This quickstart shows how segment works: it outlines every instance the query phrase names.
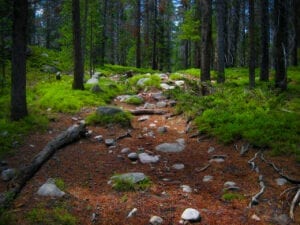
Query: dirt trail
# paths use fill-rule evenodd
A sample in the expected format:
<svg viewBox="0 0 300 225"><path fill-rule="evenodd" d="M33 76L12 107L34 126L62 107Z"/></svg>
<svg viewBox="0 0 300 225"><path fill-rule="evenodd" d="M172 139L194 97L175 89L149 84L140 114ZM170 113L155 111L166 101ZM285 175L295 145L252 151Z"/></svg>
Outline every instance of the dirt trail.
<svg viewBox="0 0 300 225"><path fill-rule="evenodd" d="M13 210L18 216L19 224L28 224L25 218L27 212L36 207L44 207L48 209L63 205L77 218L79 224L119 225L126 224L148 224L151 216L156 215L164 219L164 224L178 224L182 212L189 207L199 210L202 217L200 224L219 225L226 224L230 225L249 224L285 224L285 222L277 222L288 214L289 206L287 200L291 200L291 195L285 194L281 195L283 191L294 186L288 183L282 186L277 185L275 179L280 177L270 167L258 160L257 163L264 178L267 187L257 206L248 207L251 197L259 191L258 174L251 170L248 162L258 150L250 149L242 158L233 145L225 146L220 144L213 138L190 138L191 133L186 133L186 119L181 115L168 118L164 115L151 115L146 121L138 121L139 116L134 117L132 123L131 137L117 141L116 147L111 148L93 138L100 134L105 138L116 138L126 133L128 129L117 126L104 127L94 126L87 127L92 131L91 137L81 140L58 151L41 169L27 185L14 203ZM41 150L48 141L72 124L95 110L87 108L71 118L69 115L60 115L51 123L47 133L35 133L31 135L13 157L7 159L11 167L18 167L29 162L36 153ZM149 190L134 192L120 192L114 191L108 181L113 174L126 172L143 172L151 179L152 184ZM60 178L65 182L67 195L61 199L41 197L36 194L37 190L48 178ZM132 163L125 154L120 152L125 148L130 148L130 152L137 152L142 151L155 155L161 155L158 163L152 164ZM290 176L299 177L300 166L291 158L272 158L273 162L287 172ZM179 138L183 138L185 142L185 148L182 152L174 153L157 152L154 147L165 142L174 142ZM235 182L239 189L231 192L243 197L230 201L224 200L224 184L227 180ZM224 162L211 162L209 168L203 169L215 155L224 156ZM145 101L152 104L158 103L151 97L151 93L144 93ZM297 223L286 222L287 224L300 224L300 207L296 208L295 214ZM115 100L115 104L127 109L135 108ZM167 133L158 133L157 127L167 126ZM130 218L126 218L128 214L133 208L137 208L136 214ZM192 189L191 193L183 192L182 185L187 185ZM184 164L184 168L180 170L173 169L173 164ZM204 176L212 176L212 180L208 182L203 181ZM0 186L1 191L6 190L6 184L1 181ZM168 106L163 108L172 114L173 108ZM243 143L236 143L240 148Z"/></svg>

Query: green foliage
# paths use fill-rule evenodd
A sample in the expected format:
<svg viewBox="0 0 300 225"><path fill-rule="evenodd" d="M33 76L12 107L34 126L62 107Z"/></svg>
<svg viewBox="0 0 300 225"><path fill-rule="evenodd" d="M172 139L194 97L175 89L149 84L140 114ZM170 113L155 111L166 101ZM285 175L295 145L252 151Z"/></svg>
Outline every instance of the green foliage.
<svg viewBox="0 0 300 225"><path fill-rule="evenodd" d="M148 75L150 74L143 75L139 74L141 75L136 75L129 79L129 83L128 83L130 87L136 87L137 89L141 89L149 87L153 87L160 88L161 80L161 78L156 74ZM143 85L138 85L138 81L145 78L148 81L143 82Z"/></svg>
<svg viewBox="0 0 300 225"><path fill-rule="evenodd" d="M131 191L139 191L148 189L151 185L151 180L148 178L145 179L137 183L134 183L133 180L129 179L124 179L117 175L114 175L112 181L112 186L114 190L122 192Z"/></svg>
<svg viewBox="0 0 300 225"><path fill-rule="evenodd" d="M0 225L15 225L17 224L17 220L15 214L9 211L2 211L4 212L0 212Z"/></svg>
<svg viewBox="0 0 300 225"><path fill-rule="evenodd" d="M246 198L242 195L238 193L228 192L227 192L222 195L222 199L226 201L240 200L244 200L242 199Z"/></svg>
<svg viewBox="0 0 300 225"><path fill-rule="evenodd" d="M169 77L170 80L179 80L183 78L185 76L183 74L179 73L172 73Z"/></svg>
<svg viewBox="0 0 300 225"><path fill-rule="evenodd" d="M191 76L199 78L200 76L200 69L195 68L191 68L189 69L177 71L177 73L191 75Z"/></svg>
<svg viewBox="0 0 300 225"><path fill-rule="evenodd" d="M55 183L55 184L60 190L65 191L66 187L64 180L60 178L56 178L54 179Z"/></svg>
<svg viewBox="0 0 300 225"><path fill-rule="evenodd" d="M200 20L196 18L196 14L199 12L196 12L195 8L193 8L191 9L186 11L184 17L183 22L180 27L180 30L179 39L183 40L187 40L198 41L200 40L200 31L199 33L200 27Z"/></svg>
<svg viewBox="0 0 300 225"><path fill-rule="evenodd" d="M60 208L55 208L51 210L47 210L42 208L35 208L33 209L27 213L26 218L29 223L29 224L36 225L75 225L76 223L76 218L64 209Z"/></svg>
<svg viewBox="0 0 300 225"><path fill-rule="evenodd" d="M108 75L115 74L124 74L127 72L131 71L134 73L141 73L139 74L148 73L152 73L157 72L153 70L148 68L139 68L126 66L116 65L106 64L103 66L95 69L98 71L99 71L104 74L108 76Z"/></svg>
<svg viewBox="0 0 300 225"><path fill-rule="evenodd" d="M143 99L137 96L132 96L128 98L128 100L127 98L125 102L128 104L139 105L143 103L144 102Z"/></svg>
<svg viewBox="0 0 300 225"><path fill-rule="evenodd" d="M103 126L105 125L112 124L118 124L125 127L130 127L131 125L130 120L131 122L132 115L128 112L121 112L111 115L100 115L96 113L87 116L86 121L87 124L95 124Z"/></svg>

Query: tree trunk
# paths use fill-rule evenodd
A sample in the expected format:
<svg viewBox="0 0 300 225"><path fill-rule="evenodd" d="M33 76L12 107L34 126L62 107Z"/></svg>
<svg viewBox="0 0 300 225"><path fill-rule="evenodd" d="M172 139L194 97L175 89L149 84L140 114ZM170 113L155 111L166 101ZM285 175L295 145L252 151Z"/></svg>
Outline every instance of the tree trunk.
<svg viewBox="0 0 300 225"><path fill-rule="evenodd" d="M216 5L217 3L217 51L218 53L217 60L218 58L217 67L218 76L217 81L219 83L224 83L225 79L225 74L224 70L225 64L225 47L224 49L225 41L225 36L224 32L225 26L225 17L224 19L225 11L225 2L222 0L217 0Z"/></svg>
<svg viewBox="0 0 300 225"><path fill-rule="evenodd" d="M157 1L159 0L154 0L154 13L153 30L153 38L152 61L152 68L153 70L157 70L158 66L157 59L157 19L158 15L157 10L157 3L158 5Z"/></svg>
<svg viewBox="0 0 300 225"><path fill-rule="evenodd" d="M255 46L255 32L254 23L255 19L254 12L254 2L253 0L249 0L249 55L250 53L249 62L249 86L250 88L254 88L255 86Z"/></svg>
<svg viewBox="0 0 300 225"><path fill-rule="evenodd" d="M201 48L201 81L210 81L210 73L211 53L212 36L211 29L211 25L212 5L212 0L201 0L202 4L202 13L201 34L202 39Z"/></svg>
<svg viewBox="0 0 300 225"><path fill-rule="evenodd" d="M18 120L24 117L28 115L26 100L26 46L27 34L26 30L27 26L28 0L15 0L13 3L13 28L12 59L12 66L11 103L11 120Z"/></svg>
<svg viewBox="0 0 300 225"><path fill-rule="evenodd" d="M83 24L82 45L82 57L83 62L85 62L87 51L87 46L86 42L87 38L87 34L88 20L87 22L88 15L89 11L88 13L89 7L89 0L85 0L84 5L84 13Z"/></svg>
<svg viewBox="0 0 300 225"><path fill-rule="evenodd" d="M286 32L287 24L286 18L287 20L287 12L285 4L285 0L275 0L274 3L274 8L275 30L275 39L274 43L275 53L275 61L274 59L275 67L275 88L279 88L283 91L287 89L287 80L286 67L287 63L286 52L286 40L287 36Z"/></svg>
<svg viewBox="0 0 300 225"><path fill-rule="evenodd" d="M80 15L80 4L79 0L72 0L72 8L73 28L73 41L74 61L74 72L73 89L77 89L82 90L84 89L83 82L83 78L84 72L82 56L81 39Z"/></svg>
<svg viewBox="0 0 300 225"><path fill-rule="evenodd" d="M141 67L141 0L137 0L136 19L136 67L139 68Z"/></svg>
<svg viewBox="0 0 300 225"><path fill-rule="evenodd" d="M294 43L292 51L292 65L294 66L298 66L298 48L299 30L299 25L300 27L299 20L299 11L300 4L299 0L294 0L293 3L293 7L294 11L293 16L293 21L295 34L294 39Z"/></svg>
<svg viewBox="0 0 300 225"><path fill-rule="evenodd" d="M26 184L35 174L48 159L59 149L75 141L85 134L85 124L81 123L80 125L74 125L70 127L65 131L49 142L47 144L42 151L37 154L33 159L29 165L24 168L18 173L17 177L12 180L9 186L12 187L8 191L9 195L5 194L6 193L0 195L0 207L6 207L13 198L13 200Z"/></svg>
<svg viewBox="0 0 300 225"><path fill-rule="evenodd" d="M106 22L107 12L107 8L108 0L104 0L104 2L102 14L102 29L101 46L101 50L100 61L100 65L103 66L104 64L105 59L106 43L107 38L106 37L106 29L107 27Z"/></svg>
<svg viewBox="0 0 300 225"><path fill-rule="evenodd" d="M269 11L268 13L269 7L268 0L261 0L261 38L262 54L261 65L260 80L263 81L268 81L269 79Z"/></svg>

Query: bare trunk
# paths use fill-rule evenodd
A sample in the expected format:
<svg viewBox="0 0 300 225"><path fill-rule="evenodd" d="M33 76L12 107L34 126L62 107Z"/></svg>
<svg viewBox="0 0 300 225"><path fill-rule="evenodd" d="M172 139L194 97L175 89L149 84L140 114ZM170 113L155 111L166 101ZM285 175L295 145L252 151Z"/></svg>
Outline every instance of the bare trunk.
<svg viewBox="0 0 300 225"><path fill-rule="evenodd" d="M225 17L224 19L225 11L225 4L223 0L218 0L217 3L217 30L218 34L217 39L217 50L218 54L217 59L218 59L217 66L218 77L217 79L218 83L223 83L225 80L225 74L224 70L225 64L225 47L224 49L225 41L224 36L225 22Z"/></svg>
<svg viewBox="0 0 300 225"><path fill-rule="evenodd" d="M261 67L260 80L263 81L268 81L269 79L269 20L268 11L269 7L268 0L261 0L261 8L262 12L261 19L261 40L262 52Z"/></svg>
<svg viewBox="0 0 300 225"><path fill-rule="evenodd" d="M254 13L254 2L253 0L249 0L249 41L249 55L250 53L249 62L249 86L250 88L254 88L255 86L255 46L255 39L254 20L255 22Z"/></svg>

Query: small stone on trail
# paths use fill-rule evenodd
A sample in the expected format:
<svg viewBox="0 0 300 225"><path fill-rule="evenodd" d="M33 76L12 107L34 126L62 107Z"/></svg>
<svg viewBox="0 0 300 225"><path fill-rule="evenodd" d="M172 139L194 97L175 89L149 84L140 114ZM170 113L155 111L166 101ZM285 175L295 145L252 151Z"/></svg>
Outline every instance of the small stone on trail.
<svg viewBox="0 0 300 225"><path fill-rule="evenodd" d="M8 169L3 170L1 174L1 179L4 181L8 181L12 179L16 174L16 169L12 168L8 168Z"/></svg>
<svg viewBox="0 0 300 225"><path fill-rule="evenodd" d="M133 152L131 153L129 153L127 157L132 161L136 161L139 157L137 153Z"/></svg>
<svg viewBox="0 0 300 225"><path fill-rule="evenodd" d="M129 152L130 150L130 148L126 147L127 148L123 148L121 151L122 154L125 154Z"/></svg>
<svg viewBox="0 0 300 225"><path fill-rule="evenodd" d="M145 164L152 163L157 163L159 160L159 156L152 156L146 153L140 153L138 156L138 157L141 162L141 163Z"/></svg>
<svg viewBox="0 0 300 225"><path fill-rule="evenodd" d="M208 150L208 153L211 153L215 151L215 148L211 146L210 146Z"/></svg>
<svg viewBox="0 0 300 225"><path fill-rule="evenodd" d="M167 132L167 127L165 126L161 126L163 127L158 127L157 130L157 132L162 134Z"/></svg>
<svg viewBox="0 0 300 225"><path fill-rule="evenodd" d="M186 208L188 209L185 209L181 216L181 220L182 219L186 221L193 222L199 222L201 220L201 216L199 211L195 209L191 208Z"/></svg>
<svg viewBox="0 0 300 225"><path fill-rule="evenodd" d="M155 147L156 151L159 151L167 153L174 153L183 151L185 147L185 143L184 139L180 138L182 139L178 139L177 138L176 143L164 143L159 145Z"/></svg>
<svg viewBox="0 0 300 225"><path fill-rule="evenodd" d="M282 186L286 184L287 182L288 181L284 178L278 178L277 177L276 182L278 186Z"/></svg>
<svg viewBox="0 0 300 225"><path fill-rule="evenodd" d="M111 177L111 179L112 181L116 179L125 181L129 181L128 180L134 183L137 183L146 179L147 179L147 177L144 173L138 172L129 172L131 173L126 173L118 175L115 175Z"/></svg>
<svg viewBox="0 0 300 225"><path fill-rule="evenodd" d="M107 146L111 146L115 145L115 140L113 139L105 139L105 143Z"/></svg>
<svg viewBox="0 0 300 225"><path fill-rule="evenodd" d="M135 209L132 209L129 213L127 217L128 218L132 217L135 213L136 215L137 210L138 212L137 208L133 208Z"/></svg>
<svg viewBox="0 0 300 225"><path fill-rule="evenodd" d="M209 182L213 180L213 176L209 175L205 175L207 176L204 176L202 181L205 182Z"/></svg>
<svg viewBox="0 0 300 225"><path fill-rule="evenodd" d="M144 116L142 116L138 118L138 121L141 122L148 120L149 120L150 116L146 115Z"/></svg>
<svg viewBox="0 0 300 225"><path fill-rule="evenodd" d="M160 101L156 103L156 106L159 108L163 108L167 106L167 103L164 101Z"/></svg>
<svg viewBox="0 0 300 225"><path fill-rule="evenodd" d="M145 109L154 109L156 106L153 104L149 103L145 103L144 106Z"/></svg>
<svg viewBox="0 0 300 225"><path fill-rule="evenodd" d="M38 190L37 194L41 196L59 197L61 197L65 195L65 192L61 191L55 184L55 183L54 179L49 178Z"/></svg>
<svg viewBox="0 0 300 225"><path fill-rule="evenodd" d="M183 191L184 192L191 193L192 192L192 188L190 186L186 185L181 185L181 187Z"/></svg>
<svg viewBox="0 0 300 225"><path fill-rule="evenodd" d="M173 163L172 168L176 170L181 170L185 168L184 164L178 163L179 164L174 164Z"/></svg>
<svg viewBox="0 0 300 225"><path fill-rule="evenodd" d="M103 136L102 135L98 135L93 138L95 139L99 142L102 142L103 140Z"/></svg>
<svg viewBox="0 0 300 225"><path fill-rule="evenodd" d="M261 219L255 214L254 213L251 217L251 219L255 220L256 221L260 221Z"/></svg>
<svg viewBox="0 0 300 225"><path fill-rule="evenodd" d="M211 163L216 162L217 163L221 163L225 161L223 158L212 158L214 159L210 159L209 162Z"/></svg>
<svg viewBox="0 0 300 225"><path fill-rule="evenodd" d="M152 216L149 221L149 224L152 225L159 225L163 223L163 219L161 217L157 216Z"/></svg>

